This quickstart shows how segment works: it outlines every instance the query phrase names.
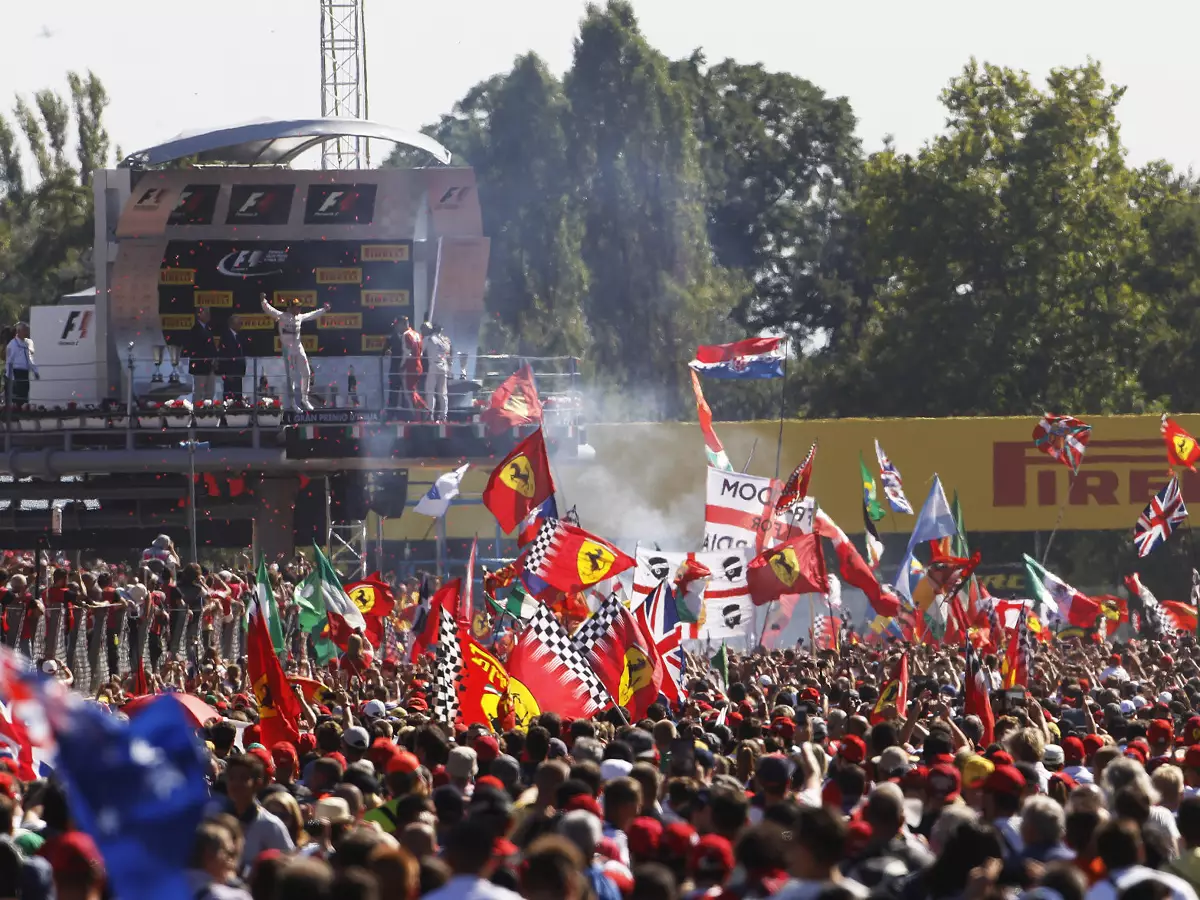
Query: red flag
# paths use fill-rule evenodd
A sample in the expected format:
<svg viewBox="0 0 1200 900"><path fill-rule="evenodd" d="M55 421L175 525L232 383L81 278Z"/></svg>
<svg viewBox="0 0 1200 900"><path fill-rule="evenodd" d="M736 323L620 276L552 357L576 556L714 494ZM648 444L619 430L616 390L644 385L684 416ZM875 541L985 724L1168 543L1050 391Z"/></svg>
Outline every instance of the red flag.
<svg viewBox="0 0 1200 900"><path fill-rule="evenodd" d="M994 715L990 703L990 682L987 675L983 670L977 651L968 643L966 647L966 676L964 690L964 710L967 715L978 715L983 725L983 732L979 749L987 748L994 740Z"/></svg>
<svg viewBox="0 0 1200 900"><path fill-rule="evenodd" d="M635 565L635 560L607 541L563 520L548 520L539 531L538 535L520 557L524 571L541 579L551 586L567 593L582 591Z"/></svg>
<svg viewBox="0 0 1200 900"><path fill-rule="evenodd" d="M833 541L839 560L839 574L843 581L863 591L876 614L893 618L900 613L900 603L895 594L884 590L879 583L873 571L863 559L848 537L832 519L822 510L818 509L814 521L814 532Z"/></svg>
<svg viewBox="0 0 1200 900"><path fill-rule="evenodd" d="M471 628L474 616L473 586L477 552L477 538L474 537L469 555L464 582L464 586L459 598L456 619L459 629L469 631Z"/></svg>
<svg viewBox="0 0 1200 900"><path fill-rule="evenodd" d="M299 737L300 706L276 656L260 602L256 596L251 602L247 636L247 669L259 709L259 721L262 743L269 747L278 741L297 742Z"/></svg>
<svg viewBox="0 0 1200 900"><path fill-rule="evenodd" d="M488 651L466 632L460 629L458 633L461 657L461 668L456 680L458 717L457 721L469 726L477 723L486 725L491 728L493 719L498 717L500 701L506 694L513 695L510 678L504 666ZM518 703L513 711L520 722L524 723L530 711L525 703Z"/></svg>
<svg viewBox="0 0 1200 900"><path fill-rule="evenodd" d="M461 579L454 579L442 585L431 600L423 622L419 618L414 623L415 634L410 653L410 660L415 663L427 649L437 646L441 615L457 616Z"/></svg>
<svg viewBox="0 0 1200 900"><path fill-rule="evenodd" d="M871 714L870 721L872 725L885 720L888 707L894 707L897 717L904 718L907 714L908 686L909 680L907 651L900 658L895 677L884 685Z"/></svg>
<svg viewBox="0 0 1200 900"><path fill-rule="evenodd" d="M373 647L378 648L383 645L384 623L395 607L395 599L390 587L382 579L377 571L363 580L346 583L344 589L346 593L362 613L366 627L364 636Z"/></svg>
<svg viewBox="0 0 1200 900"><path fill-rule="evenodd" d="M1200 447L1194 437L1164 414L1161 423L1161 432L1166 446L1169 465L1174 466L1184 466L1195 472L1195 463L1200 460Z"/></svg>
<svg viewBox="0 0 1200 900"><path fill-rule="evenodd" d="M482 495L483 503L493 514L505 534L511 533L532 511L553 495L555 490L542 430L539 428L520 443L504 458L491 474Z"/></svg>
<svg viewBox="0 0 1200 900"><path fill-rule="evenodd" d="M582 625L573 638L612 697L622 706L628 709L634 722L644 718L648 707L656 700L661 689L664 675L663 663L654 642L616 595L612 594L590 619Z"/></svg>
<svg viewBox="0 0 1200 900"><path fill-rule="evenodd" d="M1191 634L1195 634L1197 627L1197 609L1189 604L1178 601L1165 600L1160 602L1164 612L1172 624L1177 630Z"/></svg>
<svg viewBox="0 0 1200 900"><path fill-rule="evenodd" d="M783 488L775 507L776 514L782 514L807 497L817 445L814 441L805 460L795 469Z"/></svg>
<svg viewBox="0 0 1200 900"><path fill-rule="evenodd" d="M776 600L781 596L809 593L828 593L829 586L818 534L800 534L752 559L747 568L747 582L753 603L760 606Z"/></svg>
<svg viewBox="0 0 1200 900"><path fill-rule="evenodd" d="M307 703L314 705L322 704L328 689L324 683L316 679L299 676L289 676L289 683L295 687L299 688Z"/></svg>
<svg viewBox="0 0 1200 900"><path fill-rule="evenodd" d="M699 378L695 370L689 370L697 408L698 419L705 442L708 457L711 465L716 465L720 467L727 466L728 458L713 426L713 414L704 396Z"/></svg>
<svg viewBox="0 0 1200 900"><path fill-rule="evenodd" d="M512 427L540 422L543 415L543 408L537 392L531 368L525 363L521 368L502 383L491 395L489 408L480 415L480 419L487 427L491 435Z"/></svg>
<svg viewBox="0 0 1200 900"><path fill-rule="evenodd" d="M612 702L601 681L547 607L539 604L506 661L508 674L528 693L538 710L555 711L565 718L589 718L609 707Z"/></svg>

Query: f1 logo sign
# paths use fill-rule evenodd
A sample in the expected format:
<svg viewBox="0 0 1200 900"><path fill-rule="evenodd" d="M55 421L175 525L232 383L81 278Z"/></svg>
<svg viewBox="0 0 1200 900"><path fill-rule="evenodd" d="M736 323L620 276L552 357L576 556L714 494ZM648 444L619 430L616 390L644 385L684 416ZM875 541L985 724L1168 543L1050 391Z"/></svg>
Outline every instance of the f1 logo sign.
<svg viewBox="0 0 1200 900"><path fill-rule="evenodd" d="M445 191L441 196L438 202L439 206L454 208L462 203L471 190L471 186L452 186Z"/></svg>
<svg viewBox="0 0 1200 900"><path fill-rule="evenodd" d="M255 191L250 194L238 210L237 215L242 215L253 214L258 203L265 195L265 192L259 191Z"/></svg>
<svg viewBox="0 0 1200 900"><path fill-rule="evenodd" d="M59 339L59 344L77 344L87 337L90 325L90 320L92 316L92 310L82 310L76 309L69 312Z"/></svg>
<svg viewBox="0 0 1200 900"><path fill-rule="evenodd" d="M338 205L340 200L346 193L342 191L331 191L317 211L317 215L327 214L333 211Z"/></svg>

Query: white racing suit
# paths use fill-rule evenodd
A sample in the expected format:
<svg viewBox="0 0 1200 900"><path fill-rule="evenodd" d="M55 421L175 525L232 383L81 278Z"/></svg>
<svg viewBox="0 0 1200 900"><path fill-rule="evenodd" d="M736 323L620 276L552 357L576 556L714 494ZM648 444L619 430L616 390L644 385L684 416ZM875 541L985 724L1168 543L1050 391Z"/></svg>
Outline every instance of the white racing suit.
<svg viewBox="0 0 1200 900"><path fill-rule="evenodd" d="M264 298L262 304L263 311L272 317L278 324L280 333L282 352L287 366L292 405L294 409L313 410L308 398L311 381L311 368L301 340L301 327L304 322L321 316L325 311L322 306L308 313L297 313L277 310Z"/></svg>
<svg viewBox="0 0 1200 900"><path fill-rule="evenodd" d="M434 421L446 422L448 418L448 385L450 374L452 351L451 342L444 334L436 333L429 340L429 346L431 362L431 370L427 376L427 391L429 395L429 405Z"/></svg>

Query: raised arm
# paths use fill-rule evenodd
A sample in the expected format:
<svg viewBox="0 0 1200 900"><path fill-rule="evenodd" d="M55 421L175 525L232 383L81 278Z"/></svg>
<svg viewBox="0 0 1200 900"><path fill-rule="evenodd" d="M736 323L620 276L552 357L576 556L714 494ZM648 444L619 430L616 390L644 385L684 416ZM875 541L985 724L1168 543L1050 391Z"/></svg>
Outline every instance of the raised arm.
<svg viewBox="0 0 1200 900"><path fill-rule="evenodd" d="M261 293L260 298L261 306L264 312L270 316L273 320L278 321L282 316L282 312L273 307L268 301L265 293Z"/></svg>
<svg viewBox="0 0 1200 900"><path fill-rule="evenodd" d="M300 314L296 316L297 322L299 324L315 318L319 317L330 310L330 306L328 303L310 312Z"/></svg>

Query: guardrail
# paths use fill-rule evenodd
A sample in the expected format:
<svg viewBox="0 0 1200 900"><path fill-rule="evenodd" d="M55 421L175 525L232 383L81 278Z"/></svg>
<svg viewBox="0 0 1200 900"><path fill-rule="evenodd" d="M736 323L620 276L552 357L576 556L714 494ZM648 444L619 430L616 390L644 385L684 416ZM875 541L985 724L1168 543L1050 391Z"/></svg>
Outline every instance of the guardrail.
<svg viewBox="0 0 1200 900"><path fill-rule="evenodd" d="M6 428L17 431L43 431L195 427L278 428L289 401L286 377L273 383L267 372L279 372L279 359L247 358L231 368L228 357L193 358L218 368L213 375L187 373L189 358L172 356L170 372L164 375L162 354L149 359L129 355L126 360L125 395L123 401L109 398L93 404L83 400L95 394L83 388L79 376L62 374L79 366L39 365L38 402L27 402L32 383L5 376L3 394ZM579 426L584 418L577 357L521 357L510 355L477 355L475 378L467 379L464 353L461 367L448 385L450 423L471 423L488 407L493 391L527 362L533 369L548 426ZM432 420L427 409L415 408L397 373L391 373L387 357L369 358L375 371L346 376L344 383L320 380L318 368L308 399L316 409L369 410L388 420L419 422ZM360 389L368 378L374 381L379 402L366 406ZM423 374L417 389L427 407L432 407L430 385ZM232 369L234 374L223 374L220 369ZM197 398L196 391L212 393ZM47 395L46 384L55 386ZM148 377L136 377L152 370Z"/></svg>

